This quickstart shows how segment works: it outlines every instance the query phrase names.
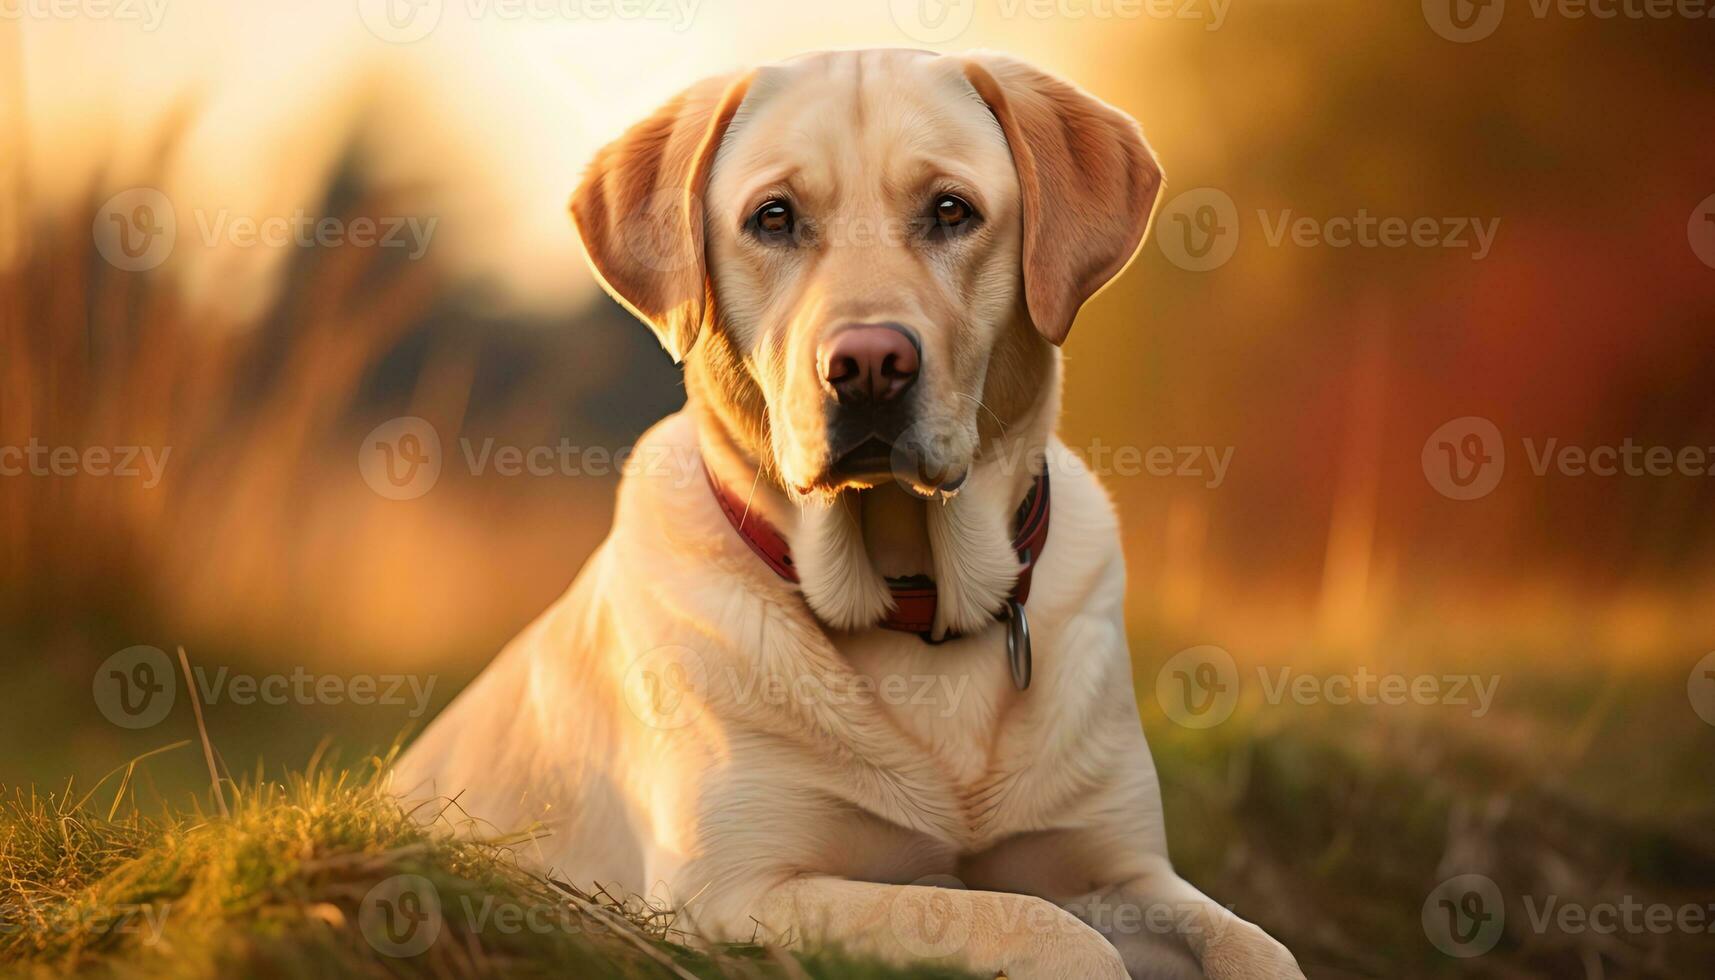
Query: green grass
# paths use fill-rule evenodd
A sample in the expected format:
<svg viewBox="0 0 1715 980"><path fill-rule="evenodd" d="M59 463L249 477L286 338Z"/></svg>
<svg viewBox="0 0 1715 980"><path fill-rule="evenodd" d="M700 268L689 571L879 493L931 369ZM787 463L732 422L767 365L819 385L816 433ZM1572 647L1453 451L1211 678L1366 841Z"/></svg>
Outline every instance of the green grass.
<svg viewBox="0 0 1715 980"><path fill-rule="evenodd" d="M1310 977L1662 978L1704 977L1715 960L1715 915L1707 915L1709 929L1597 929L1536 924L1547 902L1589 911L1634 901L1670 909L1715 909L1715 729L1698 721L1684 701L1682 677L1642 672L1611 698L1616 682L1592 673L1535 674L1513 667L1505 677L1518 693L1501 712L1476 721L1443 708L1373 710L1246 703L1224 724L1198 732L1177 726L1145 708L1146 728L1162 777L1169 841L1175 864L1188 879L1289 945ZM1481 874L1496 883L1504 903L1504 930L1490 950L1464 960L1442 954L1427 937L1422 910L1439 883L1463 874Z"/></svg>
<svg viewBox="0 0 1715 980"><path fill-rule="evenodd" d="M523 870L513 856L520 839L472 842L432 835L380 787L383 758L358 771L315 766L277 781L254 779L224 785L224 802L204 801L177 813L145 814L136 801L135 762L89 793L11 790L0 809L0 972L23 976L203 977L466 976L825 978L868 980L907 975L831 953L791 957L753 945L696 950L681 943L671 912L588 892ZM913 977L958 976L919 969Z"/></svg>
<svg viewBox="0 0 1715 980"><path fill-rule="evenodd" d="M1631 900L1677 908L1715 901L1715 730L1691 713L1678 670L1545 668L1508 660L1494 712L1479 720L1457 709L1271 705L1245 699L1229 721L1202 731L1166 720L1143 671L1139 702L1159 771L1174 862L1189 880L1287 943L1314 979L1466 977L1670 978L1703 976L1715 958L1715 933L1681 928L1665 933L1532 928L1531 908L1549 900L1585 909ZM749 945L693 950L667 911L546 880L521 867L527 840L454 841L431 835L377 786L385 754L352 771L314 763L274 779L224 781L227 817L208 793L168 806L208 775L199 746L189 743L119 770L94 788L0 793L0 973L32 976L213 977L546 975L584 977L767 977L878 978L907 975L833 954L789 958ZM1422 909L1439 882L1468 872L1492 878L1504 896L1506 929L1490 951L1468 960L1445 956L1426 938ZM372 889L401 875L419 877L440 903L442 932L420 955L395 956L363 912ZM210 715L213 739L230 758L254 758L248 742L284 741L309 724L282 709L278 716L237 729L229 712ZM368 729L347 727L339 744L368 745ZM13 761L66 771L73 766L31 755ZM369 907L401 897L385 888Z"/></svg>

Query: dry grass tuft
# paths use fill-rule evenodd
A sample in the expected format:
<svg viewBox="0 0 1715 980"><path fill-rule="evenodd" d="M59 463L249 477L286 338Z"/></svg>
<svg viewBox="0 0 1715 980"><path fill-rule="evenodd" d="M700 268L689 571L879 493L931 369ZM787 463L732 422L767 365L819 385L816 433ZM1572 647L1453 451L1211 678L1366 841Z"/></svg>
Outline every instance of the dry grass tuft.
<svg viewBox="0 0 1715 980"><path fill-rule="evenodd" d="M0 959L24 976L104 975L136 977L353 976L799 977L883 978L901 974L834 954L788 958L754 946L690 947L670 911L532 874L515 860L520 839L457 841L432 832L385 791L383 775L391 758L375 758L361 771L314 765L276 781L251 779L229 785L231 816L223 820L196 803L184 811L148 815L136 804L135 764L89 793L14 791L0 805ZM409 945L422 923L400 933L376 914L400 895L400 876L414 876L403 887L439 900L438 933L420 953ZM399 903L402 915L417 903ZM954 976L914 971L911 976Z"/></svg>

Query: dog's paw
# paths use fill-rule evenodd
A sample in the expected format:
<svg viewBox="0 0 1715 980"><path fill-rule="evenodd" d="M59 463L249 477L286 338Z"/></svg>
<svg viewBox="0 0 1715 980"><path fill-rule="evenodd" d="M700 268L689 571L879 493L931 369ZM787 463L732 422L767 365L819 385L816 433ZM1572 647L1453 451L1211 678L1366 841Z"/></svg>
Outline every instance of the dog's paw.
<svg viewBox="0 0 1715 980"><path fill-rule="evenodd" d="M1084 980L1129 980L1129 974L1122 958L1115 948L1104 940L1100 942L1077 943L1045 950L1041 954L1009 963L999 974L1012 980L1062 980L1074 977Z"/></svg>
<svg viewBox="0 0 1715 980"><path fill-rule="evenodd" d="M1202 964L1204 972L1210 980L1306 980L1291 951L1260 928L1248 922L1238 922L1211 940L1203 951Z"/></svg>

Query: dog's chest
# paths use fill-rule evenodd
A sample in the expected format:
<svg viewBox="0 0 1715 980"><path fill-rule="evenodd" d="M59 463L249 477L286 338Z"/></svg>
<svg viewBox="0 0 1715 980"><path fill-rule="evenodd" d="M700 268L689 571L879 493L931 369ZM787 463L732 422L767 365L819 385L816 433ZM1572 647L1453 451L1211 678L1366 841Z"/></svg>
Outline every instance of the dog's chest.
<svg viewBox="0 0 1715 980"><path fill-rule="evenodd" d="M935 761L959 793L968 792L988 780L1001 727L1013 717L1019 692L1013 689L1004 650L1004 638L997 628L979 636L933 646L910 634L891 633L842 648L849 662L874 692L874 701L906 740Z"/></svg>

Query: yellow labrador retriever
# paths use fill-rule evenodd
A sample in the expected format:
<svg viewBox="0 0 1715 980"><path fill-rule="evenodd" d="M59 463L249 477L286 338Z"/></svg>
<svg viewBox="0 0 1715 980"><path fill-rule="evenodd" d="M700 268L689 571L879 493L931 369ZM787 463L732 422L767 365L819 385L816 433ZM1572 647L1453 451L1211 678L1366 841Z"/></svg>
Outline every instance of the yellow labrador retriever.
<svg viewBox="0 0 1715 980"><path fill-rule="evenodd" d="M565 876L672 905L706 938L839 945L905 965L930 961L1014 977L1301 977L1282 945L1180 879L1167 858L1156 772L1139 723L1123 617L1124 572L1115 514L1102 489L1055 438L1062 343L1081 305L1125 266L1143 239L1162 176L1134 121L1071 85L1007 57L878 50L823 53L703 83L680 95L598 154L571 202L575 222L601 281L684 362L688 403L635 447L610 534L564 598L528 628L415 744L395 772L403 795L449 797L492 826L546 828L539 859Z"/></svg>

